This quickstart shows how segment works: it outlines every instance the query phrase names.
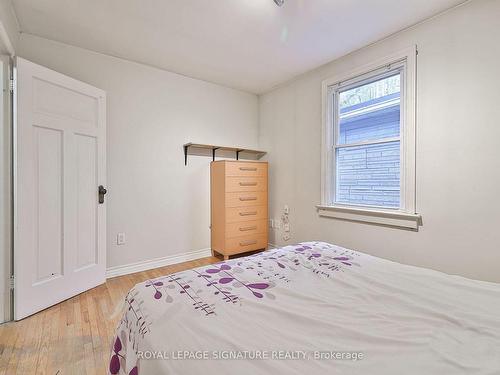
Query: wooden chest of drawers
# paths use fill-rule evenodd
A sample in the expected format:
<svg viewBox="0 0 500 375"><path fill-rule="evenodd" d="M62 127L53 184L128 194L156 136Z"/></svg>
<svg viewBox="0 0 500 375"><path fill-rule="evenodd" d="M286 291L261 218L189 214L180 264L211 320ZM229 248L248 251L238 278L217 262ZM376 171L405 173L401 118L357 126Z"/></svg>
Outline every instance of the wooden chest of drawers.
<svg viewBox="0 0 500 375"><path fill-rule="evenodd" d="M263 162L222 160L211 162L211 245L212 251L223 255L226 260L231 255L266 248L268 243L268 162Z"/></svg>

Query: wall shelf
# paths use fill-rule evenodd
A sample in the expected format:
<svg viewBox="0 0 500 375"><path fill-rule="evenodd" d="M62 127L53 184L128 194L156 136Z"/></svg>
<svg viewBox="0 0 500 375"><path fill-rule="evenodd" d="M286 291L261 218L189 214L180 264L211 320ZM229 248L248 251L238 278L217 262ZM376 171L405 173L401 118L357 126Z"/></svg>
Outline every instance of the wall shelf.
<svg viewBox="0 0 500 375"><path fill-rule="evenodd" d="M264 151L235 147L219 146L215 145L192 143L187 143L183 145L185 166L187 163L187 159L188 155L211 156L213 161L214 159L215 161L216 151L234 153L236 160L239 160L240 156L245 158L254 160L259 159L267 153Z"/></svg>

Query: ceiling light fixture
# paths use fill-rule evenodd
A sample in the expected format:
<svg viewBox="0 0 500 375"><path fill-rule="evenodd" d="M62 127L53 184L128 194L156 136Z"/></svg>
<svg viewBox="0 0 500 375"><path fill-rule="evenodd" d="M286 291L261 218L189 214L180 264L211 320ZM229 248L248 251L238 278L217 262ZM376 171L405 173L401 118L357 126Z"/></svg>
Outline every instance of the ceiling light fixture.
<svg viewBox="0 0 500 375"><path fill-rule="evenodd" d="M285 0L274 0L275 4L280 7L283 5Z"/></svg>

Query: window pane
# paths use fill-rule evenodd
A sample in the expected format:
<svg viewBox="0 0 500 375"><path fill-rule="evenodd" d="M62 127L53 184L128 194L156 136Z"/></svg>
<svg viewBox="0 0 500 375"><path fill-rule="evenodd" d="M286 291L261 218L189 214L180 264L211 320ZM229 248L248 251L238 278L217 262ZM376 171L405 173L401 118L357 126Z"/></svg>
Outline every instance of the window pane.
<svg viewBox="0 0 500 375"><path fill-rule="evenodd" d="M351 147L337 148L336 152L337 174L337 186L336 203L393 208L400 208L400 141L379 144Z"/></svg>
<svg viewBox="0 0 500 375"><path fill-rule="evenodd" d="M400 74L398 74L347 90L339 93L339 135L338 144L346 144L392 137L398 137L400 133Z"/></svg>

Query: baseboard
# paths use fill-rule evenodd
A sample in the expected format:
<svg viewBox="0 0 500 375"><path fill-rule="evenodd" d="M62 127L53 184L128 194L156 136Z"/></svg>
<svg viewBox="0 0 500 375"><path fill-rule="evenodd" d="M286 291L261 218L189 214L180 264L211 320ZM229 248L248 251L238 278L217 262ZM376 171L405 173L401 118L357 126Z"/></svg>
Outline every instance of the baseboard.
<svg viewBox="0 0 500 375"><path fill-rule="evenodd" d="M211 249L208 248L169 256L129 264L111 267L106 270L106 278L110 278L129 274L166 266L211 256Z"/></svg>
<svg viewBox="0 0 500 375"><path fill-rule="evenodd" d="M0 324L5 322L7 321L5 312L5 308L7 308L5 294L3 291L0 291Z"/></svg>
<svg viewBox="0 0 500 375"><path fill-rule="evenodd" d="M273 248L277 248L278 246L272 243L268 243L268 248L272 249Z"/></svg>

